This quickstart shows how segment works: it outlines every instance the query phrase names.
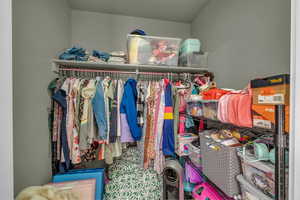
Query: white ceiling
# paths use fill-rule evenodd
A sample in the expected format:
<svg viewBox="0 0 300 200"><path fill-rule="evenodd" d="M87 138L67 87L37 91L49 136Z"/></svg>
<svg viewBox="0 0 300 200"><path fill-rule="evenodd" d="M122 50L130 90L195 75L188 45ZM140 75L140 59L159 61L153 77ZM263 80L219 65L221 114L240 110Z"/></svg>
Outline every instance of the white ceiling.
<svg viewBox="0 0 300 200"><path fill-rule="evenodd" d="M89 11L100 12L115 14L125 15L130 16L150 18L182 22L190 22L194 19L201 8L206 2L208 0L69 0L71 8L76 9Z"/></svg>

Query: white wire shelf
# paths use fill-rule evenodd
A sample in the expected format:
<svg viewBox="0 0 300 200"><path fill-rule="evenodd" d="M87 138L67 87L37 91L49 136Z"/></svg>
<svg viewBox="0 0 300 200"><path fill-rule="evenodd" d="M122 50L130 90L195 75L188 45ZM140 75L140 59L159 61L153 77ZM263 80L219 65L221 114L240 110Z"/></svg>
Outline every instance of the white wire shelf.
<svg viewBox="0 0 300 200"><path fill-rule="evenodd" d="M208 68L206 67L194 67L172 66L166 66L150 65L146 65L124 64L103 63L99 63L89 62L62 60L55 59L51 62L53 62L53 66L52 71L57 72L58 72L59 68L69 68L88 69L109 70L135 71L137 70L140 72L161 72L180 73L204 73L208 72Z"/></svg>

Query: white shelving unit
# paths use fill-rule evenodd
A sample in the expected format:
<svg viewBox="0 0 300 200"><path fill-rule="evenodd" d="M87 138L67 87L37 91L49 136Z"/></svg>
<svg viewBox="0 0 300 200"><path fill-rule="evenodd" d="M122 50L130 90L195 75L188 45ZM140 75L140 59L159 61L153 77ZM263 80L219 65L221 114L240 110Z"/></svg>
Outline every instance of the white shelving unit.
<svg viewBox="0 0 300 200"><path fill-rule="evenodd" d="M59 67L69 68L88 69L109 70L116 70L129 71L150 72L156 72L175 73L204 73L208 72L208 68L206 67L194 67L172 66L167 66L149 65L145 65L123 64L101 63L86 62L80 61L74 61L62 60L54 59L53 62L53 66L52 70L57 73L59 69Z"/></svg>

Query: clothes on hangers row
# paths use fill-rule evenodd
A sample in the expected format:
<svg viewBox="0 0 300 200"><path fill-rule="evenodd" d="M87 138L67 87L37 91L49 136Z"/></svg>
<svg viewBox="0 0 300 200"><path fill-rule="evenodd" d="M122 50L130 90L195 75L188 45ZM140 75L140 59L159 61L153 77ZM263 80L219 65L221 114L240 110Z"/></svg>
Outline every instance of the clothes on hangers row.
<svg viewBox="0 0 300 200"><path fill-rule="evenodd" d="M177 134L183 124L179 123L179 114L180 110L185 110L185 100L192 91L191 83L186 89L180 82L174 83L167 79L156 81L138 81L134 79L122 80L114 80L110 77L91 79L82 79L71 77L64 79L56 79L50 83L48 88L50 92L52 101L51 106L51 111L49 117L49 127L51 132L52 148L53 172L64 171L84 162L94 160L98 157L99 160L104 160L108 164L112 164L114 158L122 156L122 144L136 142L140 150L143 163L141 163L144 168L154 167L155 171L161 173L163 169L165 156L175 156Z"/></svg>

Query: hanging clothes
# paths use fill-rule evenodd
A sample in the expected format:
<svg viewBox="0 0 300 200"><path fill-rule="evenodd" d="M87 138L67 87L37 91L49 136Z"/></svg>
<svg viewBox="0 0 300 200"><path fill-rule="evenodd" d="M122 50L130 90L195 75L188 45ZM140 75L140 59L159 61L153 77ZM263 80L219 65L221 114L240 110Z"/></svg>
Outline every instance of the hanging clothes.
<svg viewBox="0 0 300 200"><path fill-rule="evenodd" d="M117 97L118 95L117 100L117 136L120 137L121 135L121 120L120 109L122 97L123 92L124 88L124 84L122 80L118 80L117 91Z"/></svg>
<svg viewBox="0 0 300 200"><path fill-rule="evenodd" d="M153 129L154 123L154 100L155 87L155 83L151 82L148 87L147 102L147 119L146 117L147 122L147 126L145 135L144 148L144 167L146 170L149 166L151 159L154 158L155 154L154 149L154 133Z"/></svg>
<svg viewBox="0 0 300 200"><path fill-rule="evenodd" d="M137 93L136 87L137 83L136 80L132 79L128 79L125 84L124 87L124 92L120 109L120 112L126 114L126 118L130 129L131 134L135 141L137 141L141 139L141 134L142 132L141 127L138 126L137 119L137 107L136 109Z"/></svg>
<svg viewBox="0 0 300 200"><path fill-rule="evenodd" d="M105 112L106 116L107 132L106 143L109 143L110 126L110 114L109 97L109 89L111 81L110 77L105 77L105 79L103 81L104 97L104 102L106 113Z"/></svg>
<svg viewBox="0 0 300 200"><path fill-rule="evenodd" d="M110 128L109 143L115 143L117 138L117 127L118 123L116 119L117 119L117 111L118 113L117 106L117 90L118 84L117 86L117 81L113 80L114 81L111 81L108 91L109 104L110 112Z"/></svg>
<svg viewBox="0 0 300 200"><path fill-rule="evenodd" d="M49 114L49 129L51 134L52 146L52 164L53 172L64 171L76 166L96 159L103 160L106 164L110 165L118 159L123 156L122 153L128 144L121 143L137 143L139 154L139 166L146 169L151 167L159 174L161 174L165 165L165 156L175 156L176 140L181 117L180 112L184 112L185 98L187 94L184 89L175 88L169 80L151 81L137 81L133 79L124 80L115 80L110 77L91 79L83 79L71 77L64 80L58 80L49 85L49 90L52 95L52 102Z"/></svg>
<svg viewBox="0 0 300 200"><path fill-rule="evenodd" d="M58 103L58 104L62 110L62 116L60 124L61 128L60 129L60 136L61 146L62 148L58 150L61 151L64 159L60 159L63 161L64 161L60 166L60 171L64 171L64 169L69 169L71 164L69 154L70 156L70 150L68 144L67 132L66 127L66 122L67 108L66 93L64 90L60 89L51 97Z"/></svg>
<svg viewBox="0 0 300 200"><path fill-rule="evenodd" d="M92 99L94 98L96 89L95 86L95 80L90 80L87 85L87 86L82 89L81 95L83 98L83 106L81 119L80 130L80 138L79 136L80 141L79 146L80 146L80 150L84 151L89 149L93 142L96 136L96 131L94 123L94 115L92 111Z"/></svg>
<svg viewBox="0 0 300 200"><path fill-rule="evenodd" d="M144 83L140 81L139 83L138 81L137 88L137 115L138 125L141 127L143 127L144 123L144 114L145 98L145 92Z"/></svg>
<svg viewBox="0 0 300 200"><path fill-rule="evenodd" d="M58 133L57 126L58 128L56 121L57 123L57 117L58 105L52 98L52 97L59 87L59 79L55 78L57 79L52 80L48 86L48 91L49 95L51 98L49 103L48 112L48 125L50 136L51 141L52 163L52 173L55 174L58 172L58 165L57 152L58 154L57 147L57 141Z"/></svg>
<svg viewBox="0 0 300 200"><path fill-rule="evenodd" d="M160 90L157 97L157 102L160 104L156 106L157 118L157 122L155 128L156 135L155 140L155 149L156 153L154 161L154 170L159 174L160 174L164 171L163 170L165 162L164 156L162 150L162 140L163 128L164 120L165 101L164 81L159 82Z"/></svg>
<svg viewBox="0 0 300 200"><path fill-rule="evenodd" d="M173 114L172 95L172 87L168 80L167 82L166 80L165 97L165 103L163 131L163 137L162 146L164 155L173 156L175 156L174 141L174 127Z"/></svg>
<svg viewBox="0 0 300 200"><path fill-rule="evenodd" d="M81 163L81 157L79 143L79 137L80 121L78 117L79 107L79 102L78 104L80 93L80 87L81 89L82 80L78 79L74 82L71 94L71 96L73 103L74 126L73 127L73 135L72 154L72 162L73 164L77 164Z"/></svg>
<svg viewBox="0 0 300 200"><path fill-rule="evenodd" d="M97 83L95 96L92 101L93 109L95 116L97 124L98 130L98 136L100 140L106 140L107 138L107 131L108 133L107 125L106 112L104 96L103 84L102 80L99 80Z"/></svg>

